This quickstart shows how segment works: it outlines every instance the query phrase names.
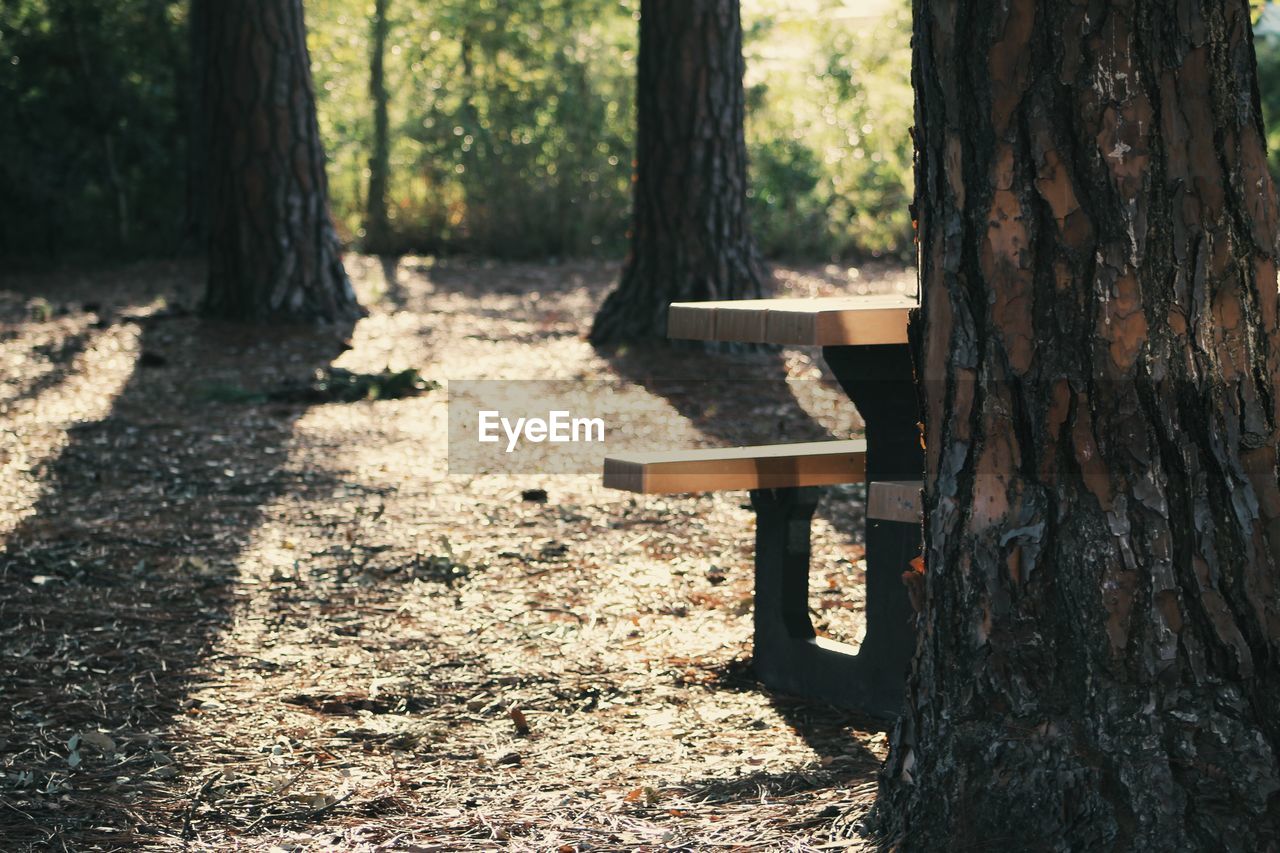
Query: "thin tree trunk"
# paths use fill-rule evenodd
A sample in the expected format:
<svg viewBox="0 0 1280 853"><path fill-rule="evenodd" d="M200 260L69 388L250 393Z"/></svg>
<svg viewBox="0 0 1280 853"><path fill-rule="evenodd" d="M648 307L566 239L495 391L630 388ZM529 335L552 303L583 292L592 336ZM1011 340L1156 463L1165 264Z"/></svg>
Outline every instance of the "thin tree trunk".
<svg viewBox="0 0 1280 853"><path fill-rule="evenodd" d="M673 301L760 297L765 276L748 224L746 204L747 169L744 127L742 32L738 0L643 0L641 5L637 97L637 131L631 247L618 287L610 294L597 315L590 336L594 344L665 337L667 305Z"/></svg>
<svg viewBox="0 0 1280 853"><path fill-rule="evenodd" d="M463 189L466 195L465 206L469 222L466 229L469 239L476 243L483 243L492 238L477 233L476 226L483 223L489 232L498 218L489 211L492 194L488 189L493 177L485 174L478 167L481 144L484 134L476 98L483 82L477 79L475 66L474 51L480 49L482 60L489 60L484 54L484 44L476 37L474 20L468 20L459 39L459 54L461 69L461 83L459 91L461 102L461 124L465 136L471 136L473 144L462 151L461 156L464 172ZM524 221L519 216L516 221Z"/></svg>
<svg viewBox="0 0 1280 853"><path fill-rule="evenodd" d="M209 31L208 8L210 0L190 0L188 11L188 38L189 56L185 89L186 105L180 114L186 116L187 135L186 154L185 216L181 236L181 246L184 251L205 247L208 239L208 201L207 170L209 153L204 91Z"/></svg>
<svg viewBox="0 0 1280 853"><path fill-rule="evenodd" d="M301 0L219 0L208 3L204 94L209 140L209 275L205 305L207 314L232 319L267 321L342 321L360 312L341 260L341 248L329 214L324 155L317 123Z"/></svg>
<svg viewBox="0 0 1280 853"><path fill-rule="evenodd" d="M369 163L370 175L369 179L365 231L365 250L374 253L388 251L389 231L387 200L390 166L390 153L388 107L388 95L385 83L384 59L389 26L387 16L389 0L375 0L374 13L371 28L372 32L370 60L370 94L373 104L373 121L374 125L373 148Z"/></svg>
<svg viewBox="0 0 1280 853"><path fill-rule="evenodd" d="M123 248L128 244L131 232L128 196L128 191L118 165L112 128L114 121L111 103L104 105L104 100L96 85L95 62L91 59L81 31L81 10L72 3L64 3L58 8L71 35L77 58L78 77L86 104L94 125L100 133L105 182L110 189L115 202L118 247Z"/></svg>
<svg viewBox="0 0 1280 853"><path fill-rule="evenodd" d="M1276 463L1280 416L1276 198L1267 170L1247 1L1061 3L916 0L914 35L922 305L920 370L924 380L926 598L906 704L882 779L879 820L886 839L906 850L1276 850L1280 839L1280 503Z"/></svg>

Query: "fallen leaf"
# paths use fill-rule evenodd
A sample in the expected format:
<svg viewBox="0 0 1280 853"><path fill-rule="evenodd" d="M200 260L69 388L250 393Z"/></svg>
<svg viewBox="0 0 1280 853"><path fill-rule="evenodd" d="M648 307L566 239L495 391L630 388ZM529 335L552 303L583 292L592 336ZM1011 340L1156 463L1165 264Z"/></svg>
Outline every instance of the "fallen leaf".
<svg viewBox="0 0 1280 853"><path fill-rule="evenodd" d="M91 730L81 733L79 737L80 744L90 746L102 753L111 753L116 751L116 745L114 741L110 736L103 732Z"/></svg>
<svg viewBox="0 0 1280 853"><path fill-rule="evenodd" d="M638 802L642 801L647 805L651 805L660 799L661 795L658 790L650 786L643 786L629 792L624 799L627 802Z"/></svg>
<svg viewBox="0 0 1280 853"><path fill-rule="evenodd" d="M530 726L525 715L519 707L513 705L509 711L509 715L515 725L517 732L520 736L527 736L530 732Z"/></svg>

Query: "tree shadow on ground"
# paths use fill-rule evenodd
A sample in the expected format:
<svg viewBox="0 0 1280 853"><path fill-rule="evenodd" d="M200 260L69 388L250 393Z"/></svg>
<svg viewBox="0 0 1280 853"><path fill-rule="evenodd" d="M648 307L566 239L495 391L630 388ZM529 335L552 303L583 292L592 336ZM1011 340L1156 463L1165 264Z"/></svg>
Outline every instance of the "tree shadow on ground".
<svg viewBox="0 0 1280 853"><path fill-rule="evenodd" d="M382 298L398 308L402 309L406 308L409 296L400 274L400 256L390 255L378 256L378 262L381 270L383 286Z"/></svg>
<svg viewBox="0 0 1280 853"><path fill-rule="evenodd" d="M202 681L202 666L230 620L237 563L272 500L287 493L333 490L329 474L289 470L286 450L295 422L307 409L294 403L259 406L221 402L192 378L252 389L268 387L285 378L304 378L339 354L347 330L281 330L208 325L187 317L142 318L137 351L151 356L134 362L133 372L105 418L71 426L62 452L42 471L43 495L0 547L0 764L5 776L0 798L0 835L8 849L42 846L67 849L131 847L150 832L178 835L180 828L145 826L157 803L180 797L193 783L181 776L182 745L172 734L177 716L199 712L191 690Z"/></svg>
<svg viewBox="0 0 1280 853"><path fill-rule="evenodd" d="M869 762L871 777L881 764L881 759L870 752L852 732L888 734L893 725L892 721L872 717L863 713L771 691L756 681L750 659L738 658L711 668L714 676L702 685L708 689L741 692L765 692L773 709L816 755L829 760Z"/></svg>
<svg viewBox="0 0 1280 853"><path fill-rule="evenodd" d="M879 768L880 761L869 751L863 750L853 755L846 753L841 761L819 771L768 772L760 771L733 778L713 777L704 779L683 781L679 786L688 797L697 799L701 804L710 805L760 799L762 795L777 797L808 791L828 789L836 784L852 786L874 781Z"/></svg>
<svg viewBox="0 0 1280 853"><path fill-rule="evenodd" d="M855 746L857 754L863 757L875 771L881 766L881 759L862 746L852 735L852 731L888 733L892 726L891 722L871 717L861 713L779 694L772 694L769 699L774 709L817 755L830 759L849 758L851 744Z"/></svg>
<svg viewBox="0 0 1280 853"><path fill-rule="evenodd" d="M31 355L49 363L50 368L34 377L14 377L10 379L12 390L3 400L9 407L22 401L38 397L46 391L62 383L73 369L76 358L89 346L93 336L88 330L67 335L55 343L43 344L33 347Z"/></svg>
<svg viewBox="0 0 1280 853"><path fill-rule="evenodd" d="M719 352L680 344L657 343L644 345L632 345L601 352L617 375L665 399L700 431L727 444L751 444L819 441L831 438L829 430L815 420L797 401L788 380L783 352L764 348L738 352Z"/></svg>
<svg viewBox="0 0 1280 853"><path fill-rule="evenodd" d="M845 826L850 819L866 814L876 800L878 761L866 750L823 761L817 766L782 772L762 770L731 777L711 777L683 780L669 789L676 799L663 802L676 807L668 813L682 817L714 813L717 817L675 840L679 848L789 849L872 849L868 846L850 842ZM778 841L762 844L759 834L743 826L742 814L765 820ZM824 836L833 843L821 844Z"/></svg>

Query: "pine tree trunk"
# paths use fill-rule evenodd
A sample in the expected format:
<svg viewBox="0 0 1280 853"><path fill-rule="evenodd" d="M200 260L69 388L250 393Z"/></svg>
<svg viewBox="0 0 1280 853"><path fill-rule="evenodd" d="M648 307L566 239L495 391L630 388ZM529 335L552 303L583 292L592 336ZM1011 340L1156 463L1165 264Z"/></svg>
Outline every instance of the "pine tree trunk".
<svg viewBox="0 0 1280 853"><path fill-rule="evenodd" d="M388 0L375 0L372 31L370 62L370 95L372 100L374 125L373 148L369 162L370 173L366 213L365 236L365 251L378 254L388 251L389 231L387 204L390 164L388 101L384 70L385 48L389 28L387 16Z"/></svg>
<svg viewBox="0 0 1280 853"><path fill-rule="evenodd" d="M637 97L637 132L631 249L618 286L600 307L590 336L594 344L665 337L667 305L673 301L760 297L764 272L747 223L742 34L738 0L643 0L641 5Z"/></svg>
<svg viewBox="0 0 1280 853"><path fill-rule="evenodd" d="M220 0L208 3L204 95L208 131L209 275L204 311L228 319L287 322L306 321L336 322L356 316L360 310L341 262L341 248L329 215L325 161L316 116L301 0Z"/></svg>
<svg viewBox="0 0 1280 853"><path fill-rule="evenodd" d="M906 704L882 779L878 827L904 850L1276 850L1280 840L1280 506L1276 462L1280 415L1276 197L1267 170L1247 0L1038 4L1032 0L916 0L914 34L922 306L920 368L924 380L926 601Z"/></svg>

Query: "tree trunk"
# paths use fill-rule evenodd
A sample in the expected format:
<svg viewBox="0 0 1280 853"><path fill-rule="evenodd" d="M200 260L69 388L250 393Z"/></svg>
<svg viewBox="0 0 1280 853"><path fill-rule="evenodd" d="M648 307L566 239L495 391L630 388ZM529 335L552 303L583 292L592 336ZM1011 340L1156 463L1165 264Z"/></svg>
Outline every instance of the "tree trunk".
<svg viewBox="0 0 1280 853"><path fill-rule="evenodd" d="M926 449L925 530L926 596L906 704L882 778L878 818L885 840L907 850L1275 850L1280 842L1280 506L1276 462L1280 415L1276 197L1267 169L1247 0L1038 4L1032 0L916 0L913 44L918 156L916 190L923 304L918 324Z"/></svg>
<svg viewBox="0 0 1280 853"><path fill-rule="evenodd" d="M637 97L637 133L631 249L618 286L608 297L597 314L591 336L593 344L665 337L667 305L673 301L760 297L764 272L747 223L742 34L738 0L643 0L641 5Z"/></svg>
<svg viewBox="0 0 1280 853"><path fill-rule="evenodd" d="M208 3L204 93L208 133L209 273L205 313L229 319L284 322L305 321L335 322L355 317L360 310L341 262L341 248L329 214L324 155L317 124L301 0L220 0Z"/></svg>
<svg viewBox="0 0 1280 853"><path fill-rule="evenodd" d="M205 65L208 55L207 43L209 35L208 8L211 0L190 0L188 8L188 39L189 57L185 89L186 105L179 115L185 115L188 135L186 144L185 207L180 243L183 251L198 250L208 244L208 184L206 172L208 164L208 130L204 105Z"/></svg>
<svg viewBox="0 0 1280 853"><path fill-rule="evenodd" d="M365 251L378 254L388 251L389 235L387 200L390 167L389 163L390 151L388 114L388 94L386 89L384 68L385 48L389 27L387 17L388 0L375 0L372 28L370 63L370 94L373 104L374 135L372 152L369 162L370 173L368 190L365 231Z"/></svg>
<svg viewBox="0 0 1280 853"><path fill-rule="evenodd" d="M77 61L76 76L91 124L100 135L104 182L109 187L114 200L118 247L122 249L128 245L131 231L128 190L116 157L113 127L117 124L118 116L113 103L114 98L105 97L96 82L103 79L97 69L99 64L90 54L81 28L86 20L85 10L70 2L63 2L56 7L71 38Z"/></svg>

